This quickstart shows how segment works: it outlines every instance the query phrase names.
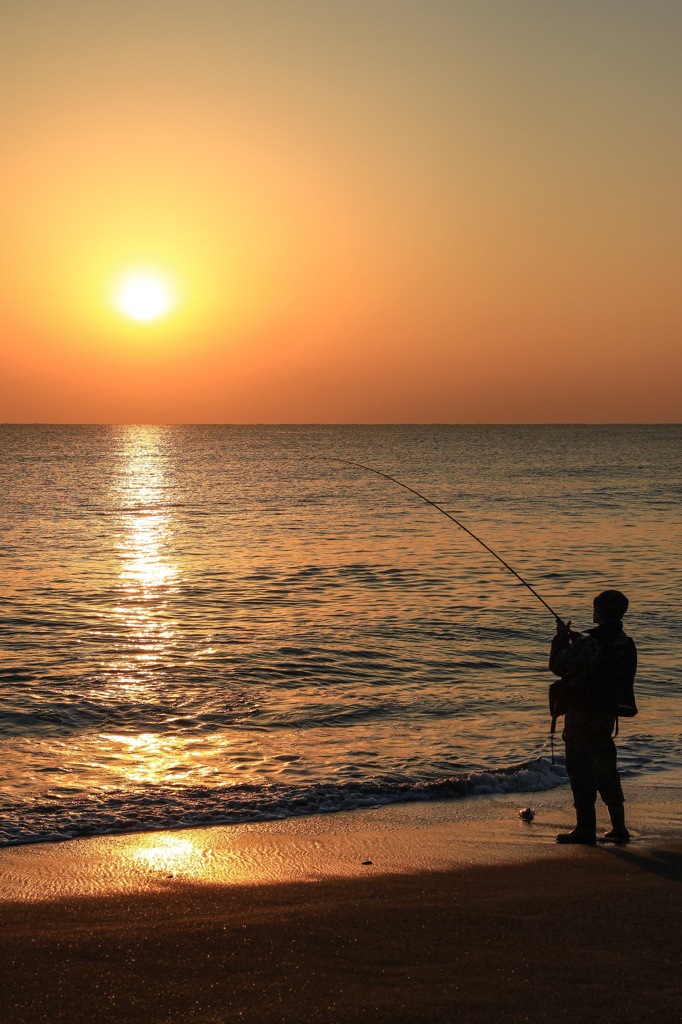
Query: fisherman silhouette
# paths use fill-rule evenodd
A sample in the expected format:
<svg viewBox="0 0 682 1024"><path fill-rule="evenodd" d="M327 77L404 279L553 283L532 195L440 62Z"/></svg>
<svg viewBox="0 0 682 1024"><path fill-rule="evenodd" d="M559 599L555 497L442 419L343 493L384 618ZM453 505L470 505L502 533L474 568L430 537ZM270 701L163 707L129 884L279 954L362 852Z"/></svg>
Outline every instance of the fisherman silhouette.
<svg viewBox="0 0 682 1024"><path fill-rule="evenodd" d="M557 843L594 845L596 841L596 797L598 792L607 806L612 826L602 837L606 842L627 843L631 835L625 825L623 792L617 765L617 754L613 735L619 713L630 717L637 713L632 686L637 666L637 652L634 642L624 632L621 620L629 605L628 599L619 590L605 590L594 599L593 617L596 627L584 634L571 631L571 623L556 619L557 632L551 643L549 669L562 680L552 685L560 694L560 706L553 709L553 713L565 715L563 737L566 755L566 770L570 780L576 814L576 827L570 832L556 836Z"/></svg>

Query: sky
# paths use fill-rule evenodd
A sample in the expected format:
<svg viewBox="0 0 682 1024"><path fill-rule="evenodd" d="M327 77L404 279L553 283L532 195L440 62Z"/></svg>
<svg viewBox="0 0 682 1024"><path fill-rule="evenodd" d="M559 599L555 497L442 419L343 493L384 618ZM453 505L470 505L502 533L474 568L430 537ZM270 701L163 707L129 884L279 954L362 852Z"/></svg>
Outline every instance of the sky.
<svg viewBox="0 0 682 1024"><path fill-rule="evenodd" d="M5 0L0 12L0 421L149 423L678 422L682 421L682 60L682 4L677 0L193 0ZM135 275L143 277L141 310L123 298ZM156 313L144 288L163 293Z"/></svg>

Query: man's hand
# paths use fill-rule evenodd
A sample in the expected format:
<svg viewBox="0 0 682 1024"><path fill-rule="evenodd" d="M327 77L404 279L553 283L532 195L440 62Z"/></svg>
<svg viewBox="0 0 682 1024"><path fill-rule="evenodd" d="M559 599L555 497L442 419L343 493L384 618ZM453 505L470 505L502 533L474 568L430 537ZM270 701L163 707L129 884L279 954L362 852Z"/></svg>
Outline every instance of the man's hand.
<svg viewBox="0 0 682 1024"><path fill-rule="evenodd" d="M566 623L558 617L556 617L556 631L557 635L567 636L571 636L571 622L570 620Z"/></svg>

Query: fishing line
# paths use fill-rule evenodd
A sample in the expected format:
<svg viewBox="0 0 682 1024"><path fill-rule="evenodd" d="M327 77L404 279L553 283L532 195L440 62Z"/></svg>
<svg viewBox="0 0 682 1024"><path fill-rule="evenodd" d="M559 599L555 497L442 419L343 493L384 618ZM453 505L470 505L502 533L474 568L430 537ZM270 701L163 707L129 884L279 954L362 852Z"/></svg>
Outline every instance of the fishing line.
<svg viewBox="0 0 682 1024"><path fill-rule="evenodd" d="M518 812L521 820L530 823L534 818L536 813L533 806L535 799L542 777L542 768L540 763L542 759L542 755L546 748L552 737L547 737L537 752L536 759L538 763L537 768L537 773L535 785L529 802L527 806Z"/></svg>
<svg viewBox="0 0 682 1024"><path fill-rule="evenodd" d="M396 484L419 498L427 504L435 508L458 526L500 562L502 566L514 576L523 586L527 588L540 603L548 610L555 620L560 620L559 616L528 582L521 577L514 569L485 542L466 526L440 505L395 477L371 467L349 460L330 456L324 458L329 461L335 461L361 469L379 476Z"/></svg>
<svg viewBox="0 0 682 1024"><path fill-rule="evenodd" d="M355 467L383 478L403 488L440 512L466 533L487 551L526 588L530 591L533 595L549 612L557 622L561 621L559 616L528 582L485 542L466 526L440 505L427 497L417 490L391 475L384 472L354 461L337 457L325 456L326 461L334 461ZM538 765L537 779L529 804L519 812L519 817L526 822L531 822L535 816L533 805L542 777L542 768ZM548 742L546 739L540 750L540 754Z"/></svg>

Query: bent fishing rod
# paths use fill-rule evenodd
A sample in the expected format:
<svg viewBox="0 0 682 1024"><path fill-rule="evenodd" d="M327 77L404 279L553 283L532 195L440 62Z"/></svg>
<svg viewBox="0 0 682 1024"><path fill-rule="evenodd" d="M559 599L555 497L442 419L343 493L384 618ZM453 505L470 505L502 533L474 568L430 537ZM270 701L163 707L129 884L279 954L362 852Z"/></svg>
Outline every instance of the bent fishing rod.
<svg viewBox="0 0 682 1024"><path fill-rule="evenodd" d="M326 456L327 461L335 461L361 469L379 476L400 486L440 512L471 537L486 550L525 587L529 590L538 601L547 609L557 622L563 621L558 615L527 581L522 578L511 566L477 535L440 505L428 498L420 492L395 477L376 469L357 462L336 457Z"/></svg>

